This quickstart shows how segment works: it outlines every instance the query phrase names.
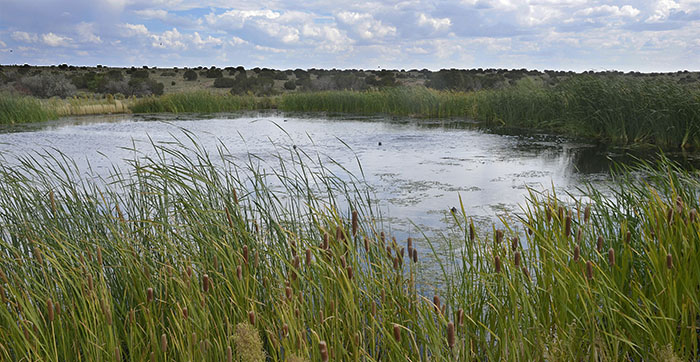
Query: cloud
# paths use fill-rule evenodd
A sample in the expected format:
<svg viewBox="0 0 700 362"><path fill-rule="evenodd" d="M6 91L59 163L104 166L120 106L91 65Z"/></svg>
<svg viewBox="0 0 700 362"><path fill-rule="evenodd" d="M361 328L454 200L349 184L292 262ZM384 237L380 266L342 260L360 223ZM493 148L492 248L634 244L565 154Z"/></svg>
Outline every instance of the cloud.
<svg viewBox="0 0 700 362"><path fill-rule="evenodd" d="M578 15L588 17L612 16L621 17L635 17L640 14L640 10L637 9L629 5L625 5L621 7L617 6L606 5L602 5L597 7L591 7L587 8L577 11L575 15Z"/></svg>
<svg viewBox="0 0 700 362"><path fill-rule="evenodd" d="M43 43L49 46L56 47L66 47L71 45L73 39L55 34L51 32L41 35L41 39Z"/></svg>
<svg viewBox="0 0 700 362"><path fill-rule="evenodd" d="M418 17L418 25L423 27L427 27L431 28L434 32L442 32L446 31L450 28L451 24L451 20L448 18L434 18L427 15L421 12Z"/></svg>
<svg viewBox="0 0 700 362"><path fill-rule="evenodd" d="M339 22L348 26L350 30L365 40L376 40L396 35L397 31L396 27L383 24L381 21L377 20L369 13L362 13L345 11L336 14L336 18Z"/></svg>
<svg viewBox="0 0 700 362"><path fill-rule="evenodd" d="M38 41L38 38L36 34L31 34L27 32L21 31L15 31L11 34L11 38L17 41L27 43L33 43Z"/></svg>
<svg viewBox="0 0 700 362"><path fill-rule="evenodd" d="M168 11L160 9L145 9L141 10L135 10L134 13L138 16L145 19L152 19L165 20L168 16Z"/></svg>
<svg viewBox="0 0 700 362"><path fill-rule="evenodd" d="M145 25L141 24L132 24L127 23L123 24L120 24L119 27L122 31L121 35L128 37L141 36L148 35L149 32Z"/></svg>
<svg viewBox="0 0 700 362"><path fill-rule="evenodd" d="M220 14L211 13L204 17L206 21L209 25L211 25L221 29L241 29L247 21L253 19L258 19L262 18L267 19L276 19L280 17L280 13L270 10L230 10Z"/></svg>
<svg viewBox="0 0 700 362"><path fill-rule="evenodd" d="M78 33L78 38L80 42L99 44L102 43L102 39L95 34L95 23L90 23L82 22L75 26L77 35Z"/></svg>
<svg viewBox="0 0 700 362"><path fill-rule="evenodd" d="M0 41L0 47L5 47L7 46L6 43L1 40Z"/></svg>

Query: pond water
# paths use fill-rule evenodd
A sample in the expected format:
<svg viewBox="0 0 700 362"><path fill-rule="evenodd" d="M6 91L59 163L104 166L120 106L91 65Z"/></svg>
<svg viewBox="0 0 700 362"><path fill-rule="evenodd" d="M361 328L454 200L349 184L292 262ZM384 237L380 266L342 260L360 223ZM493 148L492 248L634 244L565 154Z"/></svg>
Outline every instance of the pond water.
<svg viewBox="0 0 700 362"><path fill-rule="evenodd" d="M195 133L200 144L214 152L220 141L236 157L245 160L249 152L264 157L280 152L279 148L295 145L308 153L318 153L335 160L358 175L358 159L366 180L380 201L382 213L391 228L403 236L417 233L415 225L428 232L438 230L443 226L451 207L459 207L460 195L467 213L482 223L494 222L500 214L518 212L528 193L528 189L549 190L553 185L560 191L575 192L585 181L603 187L609 179L608 169L612 161L628 162L631 158L626 151L605 149L589 143L555 136L519 131L508 134L488 132L465 120L443 121L340 116L300 115L267 112L202 116L150 115L126 115L68 118L53 122L0 129L0 152L21 155L44 149L58 149L84 169L88 162L93 170L106 176L114 164L125 165L124 159L133 159L133 153L123 148L134 146L148 150L151 141L164 142L183 137L181 128Z"/></svg>

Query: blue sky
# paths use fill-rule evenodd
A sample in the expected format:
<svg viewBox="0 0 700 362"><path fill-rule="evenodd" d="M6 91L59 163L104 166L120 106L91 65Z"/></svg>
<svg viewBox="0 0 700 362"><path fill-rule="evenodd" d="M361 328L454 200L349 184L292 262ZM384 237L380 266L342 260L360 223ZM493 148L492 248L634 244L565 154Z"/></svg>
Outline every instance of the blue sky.
<svg viewBox="0 0 700 362"><path fill-rule="evenodd" d="M533 0L357 1L334 2L317 0L282 1L170 0L0 0L0 64L60 64L126 66L223 66L268 67L281 69L308 68L418 69L465 68L526 68L530 69L654 71L700 70L700 0L619 1Z"/></svg>

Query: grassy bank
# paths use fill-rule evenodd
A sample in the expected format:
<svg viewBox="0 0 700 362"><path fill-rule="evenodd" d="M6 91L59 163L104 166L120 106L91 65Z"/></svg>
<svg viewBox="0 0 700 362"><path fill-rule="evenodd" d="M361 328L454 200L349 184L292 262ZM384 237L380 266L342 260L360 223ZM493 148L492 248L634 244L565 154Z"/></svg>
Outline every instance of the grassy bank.
<svg viewBox="0 0 700 362"><path fill-rule="evenodd" d="M288 94L283 97L279 108L290 111L316 111L362 113L368 114L379 113L425 117L469 117L479 121L511 127L524 127L552 131L567 135L595 138L604 142L621 145L634 144L651 144L666 148L688 148L700 146L700 91L666 79L644 79L616 76L576 76L551 87L526 81L514 86L501 89L470 92L454 92L430 90L426 88L400 88L376 91L358 92L328 92Z"/></svg>
<svg viewBox="0 0 700 362"><path fill-rule="evenodd" d="M238 96L228 94L214 93L206 91L196 91L198 92L178 93L142 98L133 103L130 108L133 113L157 113L161 112L180 113L206 113L231 112L243 110L267 109L276 107L276 98L272 97Z"/></svg>
<svg viewBox="0 0 700 362"><path fill-rule="evenodd" d="M458 210L452 221L460 238L445 241L450 252L436 265L424 265L428 245L393 239L383 228L360 185L343 182L299 148L280 149L279 160L267 165L252 156L248 164L238 163L223 150L211 156L194 145L155 146L154 157L132 162L132 168L101 183L50 156L27 158L19 167L0 162L0 358L6 360L212 360L276 361L375 360L659 360L697 360L700 317L700 221L697 214L699 184L696 176L665 164L636 171L647 174L647 184L625 172L619 174L612 199L590 190L590 202L566 204L552 196L533 194L520 218L506 219L505 230L474 230L469 218ZM427 277L428 270L440 270L441 278Z"/></svg>
<svg viewBox="0 0 700 362"><path fill-rule="evenodd" d="M41 122L56 118L57 114L51 109L43 105L37 98L19 96L3 93L0 96L0 124L10 124L36 122Z"/></svg>

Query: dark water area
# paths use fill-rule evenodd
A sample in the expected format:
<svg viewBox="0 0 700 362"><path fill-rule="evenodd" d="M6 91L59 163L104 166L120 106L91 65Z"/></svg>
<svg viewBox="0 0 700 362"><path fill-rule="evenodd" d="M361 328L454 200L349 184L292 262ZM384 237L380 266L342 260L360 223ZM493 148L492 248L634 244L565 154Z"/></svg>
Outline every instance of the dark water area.
<svg viewBox="0 0 700 362"><path fill-rule="evenodd" d="M96 173L107 176L114 165L125 168L134 155L127 147L150 150L150 142L161 143L183 138L183 129L195 134L201 146L215 153L217 146L224 145L235 159L245 163L251 153L269 161L294 145L307 153L320 155L322 160L334 160L359 177L363 176L378 200L383 217L393 232L400 237L419 234L418 228L427 232L440 232L450 218L450 208L459 208L460 196L467 214L483 225L499 221L497 217L518 212L530 189L540 191L556 188L557 192L577 194L577 189L587 183L604 189L610 181L609 169L615 163L632 164L638 160L652 160L658 156L654 149L626 149L606 147L586 141L522 130L487 129L467 120L438 120L330 115L287 114L275 112L205 115L117 115L69 118L44 123L0 128L0 151L8 160L42 150L59 151L76 162L81 169L91 168ZM687 167L698 166L700 162L697 154L667 154ZM275 168L273 161L265 167Z"/></svg>

